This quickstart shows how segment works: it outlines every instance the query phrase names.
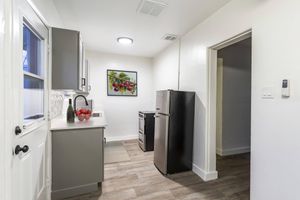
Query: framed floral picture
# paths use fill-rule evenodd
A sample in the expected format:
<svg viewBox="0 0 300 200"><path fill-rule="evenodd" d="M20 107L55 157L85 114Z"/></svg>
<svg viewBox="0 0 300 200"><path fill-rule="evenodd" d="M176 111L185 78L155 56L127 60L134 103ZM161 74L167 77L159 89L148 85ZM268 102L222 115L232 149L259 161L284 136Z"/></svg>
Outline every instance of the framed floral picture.
<svg viewBox="0 0 300 200"><path fill-rule="evenodd" d="M115 70L108 69L107 72L107 95L110 96L137 96L137 72L133 71L129 71Z"/></svg>

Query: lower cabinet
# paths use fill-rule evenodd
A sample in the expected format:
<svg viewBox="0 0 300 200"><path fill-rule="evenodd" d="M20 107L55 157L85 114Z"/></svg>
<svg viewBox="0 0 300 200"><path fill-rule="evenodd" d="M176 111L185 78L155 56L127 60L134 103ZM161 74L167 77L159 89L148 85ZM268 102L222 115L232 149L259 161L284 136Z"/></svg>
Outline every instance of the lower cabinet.
<svg viewBox="0 0 300 200"><path fill-rule="evenodd" d="M52 200L64 198L100 190L101 190L101 183L104 179L104 128L92 128L90 129L60 130L52 131Z"/></svg>

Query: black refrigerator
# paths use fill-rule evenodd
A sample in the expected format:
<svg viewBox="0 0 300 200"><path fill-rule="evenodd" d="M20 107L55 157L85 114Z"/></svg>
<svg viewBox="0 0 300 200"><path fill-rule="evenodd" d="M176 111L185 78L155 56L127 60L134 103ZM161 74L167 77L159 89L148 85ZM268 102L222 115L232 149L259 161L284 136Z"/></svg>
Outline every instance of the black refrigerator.
<svg viewBox="0 0 300 200"><path fill-rule="evenodd" d="M194 121L195 97L195 93L191 92L168 90L156 91L156 103L155 126L154 156L154 163L158 170L164 175L187 171L192 169L193 153L193 143Z"/></svg>

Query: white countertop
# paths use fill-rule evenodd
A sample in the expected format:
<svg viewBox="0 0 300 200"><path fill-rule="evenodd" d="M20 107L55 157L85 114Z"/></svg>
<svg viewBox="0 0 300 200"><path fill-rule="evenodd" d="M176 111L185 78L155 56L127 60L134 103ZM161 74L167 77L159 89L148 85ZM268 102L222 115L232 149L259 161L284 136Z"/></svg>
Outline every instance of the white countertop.
<svg viewBox="0 0 300 200"><path fill-rule="evenodd" d="M62 130L81 129L100 128L104 128L108 125L107 124L104 114L102 113L103 114L99 117L91 117L88 121L84 120L85 121L80 121L76 118L74 123L67 123L67 121L65 116L58 117L51 120L51 125L50 129L51 131L58 130Z"/></svg>

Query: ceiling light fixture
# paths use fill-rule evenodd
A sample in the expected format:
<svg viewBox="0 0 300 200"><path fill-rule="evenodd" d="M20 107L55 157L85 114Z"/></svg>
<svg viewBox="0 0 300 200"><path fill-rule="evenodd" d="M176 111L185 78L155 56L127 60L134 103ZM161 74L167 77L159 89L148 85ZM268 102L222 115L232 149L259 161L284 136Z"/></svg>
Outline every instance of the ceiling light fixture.
<svg viewBox="0 0 300 200"><path fill-rule="evenodd" d="M126 37L119 37L118 39L117 37L117 42L124 45L128 45L133 44L133 39Z"/></svg>

